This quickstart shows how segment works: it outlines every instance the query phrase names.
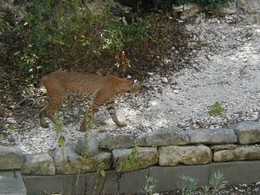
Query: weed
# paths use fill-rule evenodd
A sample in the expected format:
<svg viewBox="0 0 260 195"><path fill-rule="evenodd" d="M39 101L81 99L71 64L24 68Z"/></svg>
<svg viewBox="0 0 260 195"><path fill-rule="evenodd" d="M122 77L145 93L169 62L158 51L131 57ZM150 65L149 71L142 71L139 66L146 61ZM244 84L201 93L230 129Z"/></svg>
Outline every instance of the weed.
<svg viewBox="0 0 260 195"><path fill-rule="evenodd" d="M158 182L158 180L152 177L148 176L146 176L145 179L145 185L143 190L140 191L146 195L154 194L155 192L156 185Z"/></svg>
<svg viewBox="0 0 260 195"><path fill-rule="evenodd" d="M84 143L84 147L82 151L81 155L84 159L88 157L89 155L89 146L87 138L85 136Z"/></svg>
<svg viewBox="0 0 260 195"><path fill-rule="evenodd" d="M62 135L60 135L59 140L59 146L63 148L64 148L65 144L65 137Z"/></svg>
<svg viewBox="0 0 260 195"><path fill-rule="evenodd" d="M127 161L126 162L125 167L127 168L131 168L134 164L134 160L136 157L138 153L138 145L135 143L134 147L132 149Z"/></svg>
<svg viewBox="0 0 260 195"><path fill-rule="evenodd" d="M181 180L177 185L180 190L181 190L182 194L183 195L189 195L194 194L191 192L193 192L198 188L198 184L197 180L191 177L182 175L181 177L180 175L180 180Z"/></svg>
<svg viewBox="0 0 260 195"><path fill-rule="evenodd" d="M211 116L218 116L222 115L225 110L223 107L221 107L220 101L219 103L218 101L213 104L214 105L208 106L209 111L208 112L208 114Z"/></svg>
<svg viewBox="0 0 260 195"><path fill-rule="evenodd" d="M86 117L85 115L86 119L86 124L89 125L90 128L93 128L94 124L93 119L93 112L92 108L89 108L86 113Z"/></svg>
<svg viewBox="0 0 260 195"><path fill-rule="evenodd" d="M59 110L57 110L56 113L56 122L55 124L56 136L60 136L59 139L59 146L61 146L63 148L65 144L65 137L62 135L63 131L63 124L61 120L59 118Z"/></svg>
<svg viewBox="0 0 260 195"><path fill-rule="evenodd" d="M120 168L121 170L124 169L128 169L132 167L133 167L134 163L134 161L136 157L138 154L138 145L135 143L134 147L132 148L131 152L126 161L122 164L121 164Z"/></svg>
<svg viewBox="0 0 260 195"><path fill-rule="evenodd" d="M228 181L225 181L224 178L224 174L219 172L220 171L216 172L218 173L214 172L209 181L210 187L212 189L212 193L213 195L221 189L225 188L227 185Z"/></svg>
<svg viewBox="0 0 260 195"><path fill-rule="evenodd" d="M59 118L59 110L56 110L56 121L55 125L56 135L57 136L60 134L62 134L63 128L62 130L63 126L62 122Z"/></svg>
<svg viewBox="0 0 260 195"><path fill-rule="evenodd" d="M140 18L139 18L130 23L122 22L119 20L114 20L110 22L108 28L103 31L105 32L101 35L104 39L103 48L106 49L112 49L116 54L120 54L121 52L125 50L126 45L131 43L134 42L141 44L148 40L150 37L151 22L148 20L144 20Z"/></svg>
<svg viewBox="0 0 260 195"><path fill-rule="evenodd" d="M98 167L96 173L96 182L99 182L102 177L105 177L105 165L103 161L99 161L98 163Z"/></svg>
<svg viewBox="0 0 260 195"><path fill-rule="evenodd" d="M219 172L214 172L211 176L209 180L209 185L207 185L201 186L203 192L202 193L202 194L207 195L214 195L222 189L226 187L228 182L224 180L224 174ZM178 187L181 191L182 195L190 195L195 194L196 191L200 191L198 187L198 183L196 179L191 177L182 175L180 178L181 181L178 183Z"/></svg>

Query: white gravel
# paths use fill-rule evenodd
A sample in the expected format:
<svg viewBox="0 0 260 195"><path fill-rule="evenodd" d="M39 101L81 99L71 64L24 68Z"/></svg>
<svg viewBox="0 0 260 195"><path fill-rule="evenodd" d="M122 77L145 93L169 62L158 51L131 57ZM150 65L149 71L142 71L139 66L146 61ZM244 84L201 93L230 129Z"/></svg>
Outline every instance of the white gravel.
<svg viewBox="0 0 260 195"><path fill-rule="evenodd" d="M110 118L107 111L103 109L97 114L97 118L104 119L107 124L88 131L93 134L105 132L118 133L129 133L138 136L140 133L149 132L159 128L176 125L184 130L190 129L211 128L216 128L245 120L255 120L259 121L260 101L260 19L259 14L251 15L232 15L221 18L208 18L203 14L199 14L193 24L186 24L186 29L190 32L192 39L189 44L197 44L202 42L203 46L193 50L191 54L191 63L193 68L185 69L179 72L173 73L173 76L161 77L155 73L149 73L150 77L144 84L154 87L154 90L147 91L139 95L137 99L132 99L125 96L119 99L117 106L119 118L127 121L128 126L123 128L117 128ZM58 146L58 138L53 126L47 130L40 127L18 132L10 133L9 139L27 153L35 153L48 152ZM74 146L78 138L85 134L78 131L80 123L75 118L81 106L72 108L67 108L65 114L61 114L64 118L65 124L63 130L63 134L66 140L65 144L69 146ZM209 116L208 111L208 107L216 102L220 102L225 111L221 116Z"/></svg>

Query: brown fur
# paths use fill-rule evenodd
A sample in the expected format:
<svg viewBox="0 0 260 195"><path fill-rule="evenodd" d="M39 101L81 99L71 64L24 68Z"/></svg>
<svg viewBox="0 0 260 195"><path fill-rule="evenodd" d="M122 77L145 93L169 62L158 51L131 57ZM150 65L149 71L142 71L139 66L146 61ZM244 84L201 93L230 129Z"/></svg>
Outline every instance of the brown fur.
<svg viewBox="0 0 260 195"><path fill-rule="evenodd" d="M106 104L113 121L115 122L117 126L121 127L126 125L125 123L118 121L113 104L116 98L124 93L131 92L139 92L140 87L137 83L132 80L127 80L119 78L115 76L101 76L94 74L86 73L66 72L56 71L44 76L41 80L42 83L46 89L48 94L51 98L49 104L44 107L40 112L40 123L42 127L47 128L49 127L48 123L46 122L45 117L49 118L55 125L56 119L53 114L54 110L58 108L66 99L68 95L77 94L83 94L89 97L93 97L93 102L91 106L92 112L93 114L97 112L100 106ZM86 130L86 117L84 117L80 128L81 132Z"/></svg>

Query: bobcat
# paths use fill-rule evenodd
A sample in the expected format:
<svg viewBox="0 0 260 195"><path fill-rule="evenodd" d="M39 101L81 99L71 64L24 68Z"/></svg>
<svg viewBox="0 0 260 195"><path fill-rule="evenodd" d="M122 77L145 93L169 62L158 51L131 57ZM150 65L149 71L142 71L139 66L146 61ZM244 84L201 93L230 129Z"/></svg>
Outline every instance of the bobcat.
<svg viewBox="0 0 260 195"><path fill-rule="evenodd" d="M130 92L133 93L138 93L141 87L137 82L137 80L132 80L122 79L115 76L101 76L94 74L88 73L66 72L59 71L55 71L44 76L41 80L42 83L46 89L48 94L51 98L49 104L42 108L40 112L40 123L43 128L48 128L49 126L45 119L45 117L49 118L56 125L56 119L52 112L56 109L64 102L68 95L77 94L75 95L83 94L89 97L93 97L93 101L91 107L92 115L97 112L100 106L105 105L112 119L118 127L122 127L127 125L125 123L118 120L114 106L114 102L116 98L124 93ZM86 131L87 125L86 117L84 117L80 127L80 131Z"/></svg>

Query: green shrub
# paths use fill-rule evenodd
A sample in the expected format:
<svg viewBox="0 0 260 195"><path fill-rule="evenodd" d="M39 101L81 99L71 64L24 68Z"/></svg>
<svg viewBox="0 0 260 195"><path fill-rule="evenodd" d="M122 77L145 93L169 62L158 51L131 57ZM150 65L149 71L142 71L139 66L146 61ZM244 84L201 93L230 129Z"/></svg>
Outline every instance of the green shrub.
<svg viewBox="0 0 260 195"><path fill-rule="evenodd" d="M39 66L43 67L44 72L48 72L61 67L67 66L68 69L78 64L76 63L82 60L79 58L86 58L90 54L94 54L98 53L98 48L100 40L96 39L97 36L95 30L100 31L99 26L101 24L102 16L95 16L91 14L81 1L59 1L47 0L43 1L37 0L33 0L33 4L27 16L25 24L29 28L28 45L22 57L23 66L28 66L30 69Z"/></svg>
<svg viewBox="0 0 260 195"><path fill-rule="evenodd" d="M198 187L198 181L194 178L187 176L182 175L181 177L180 175L180 182L178 184L178 188L181 190L182 194L183 195L189 195L193 194L193 193Z"/></svg>
<svg viewBox="0 0 260 195"><path fill-rule="evenodd" d="M180 29L181 24L178 24L163 14L152 14L148 16L132 16L126 19L116 17L107 12L97 15L92 14L83 2L78 0L72 1L42 0L33 0L23 4L27 6L27 14L21 18L17 18L14 12L6 7L2 13L0 10L0 26L3 27L0 31L1 36L0 51L1 62L6 71L11 78L16 77L24 82L18 84L14 83L12 86L26 85L38 82L40 77L44 74L59 69L75 71L98 72L102 74L115 74L121 76L130 71L135 75L145 77L147 71L155 71L162 68L162 71L168 71L168 67L162 67L163 62L170 54L173 46L183 45L183 36L186 36L184 31ZM179 60L176 58L177 63L173 62L171 66L177 66ZM189 54L186 50L181 57Z"/></svg>
<svg viewBox="0 0 260 195"><path fill-rule="evenodd" d="M225 181L224 178L224 174L218 171L219 172L214 172L211 176L209 180L210 187L209 185L209 188L213 191L211 192L213 195L215 194L220 190L226 187L228 183L228 181Z"/></svg>
<svg viewBox="0 0 260 195"><path fill-rule="evenodd" d="M208 107L209 110L208 113L210 116L218 116L222 115L225 110L221 105L221 103L217 101L217 103L216 101L213 105L209 106Z"/></svg>
<svg viewBox="0 0 260 195"><path fill-rule="evenodd" d="M149 20L138 18L129 23L124 22L115 18L107 12L99 15L93 15L84 4L82 1L66 1L44 0L32 0L32 4L29 8L29 11L22 25L23 31L26 31L25 43L19 54L19 58L18 63L20 68L32 78L39 72L43 74L54 70L61 69L96 72L98 70L101 72L109 70L109 71L116 70L124 72L131 67L130 62L127 57L133 48L141 48L146 40L148 42L151 25ZM121 56L124 51L125 58L120 60Z"/></svg>
<svg viewBox="0 0 260 195"><path fill-rule="evenodd" d="M210 176L209 181L209 185L207 185L201 186L202 189L202 194L209 195L214 195L222 189L223 189L228 186L227 185L228 181L225 181L224 178L224 174L218 171L217 173L215 172ZM198 181L194 178L187 176L182 175L180 178L180 182L178 183L178 187L180 190L182 195L190 195L197 194L201 189L198 188Z"/></svg>
<svg viewBox="0 0 260 195"><path fill-rule="evenodd" d="M104 48L111 49L116 53L118 54L123 51L126 50L127 45L132 43L134 42L139 45L143 44L143 43L149 39L149 32L151 27L151 23L149 20L145 20L137 17L136 21L132 21L129 25L126 21L121 22L120 20L114 20L110 22L108 27L104 31L103 38L104 36Z"/></svg>
<svg viewBox="0 0 260 195"><path fill-rule="evenodd" d="M158 180L150 176L145 176L145 185L143 190L140 191L146 195L150 195L155 193L156 184L158 183Z"/></svg>

